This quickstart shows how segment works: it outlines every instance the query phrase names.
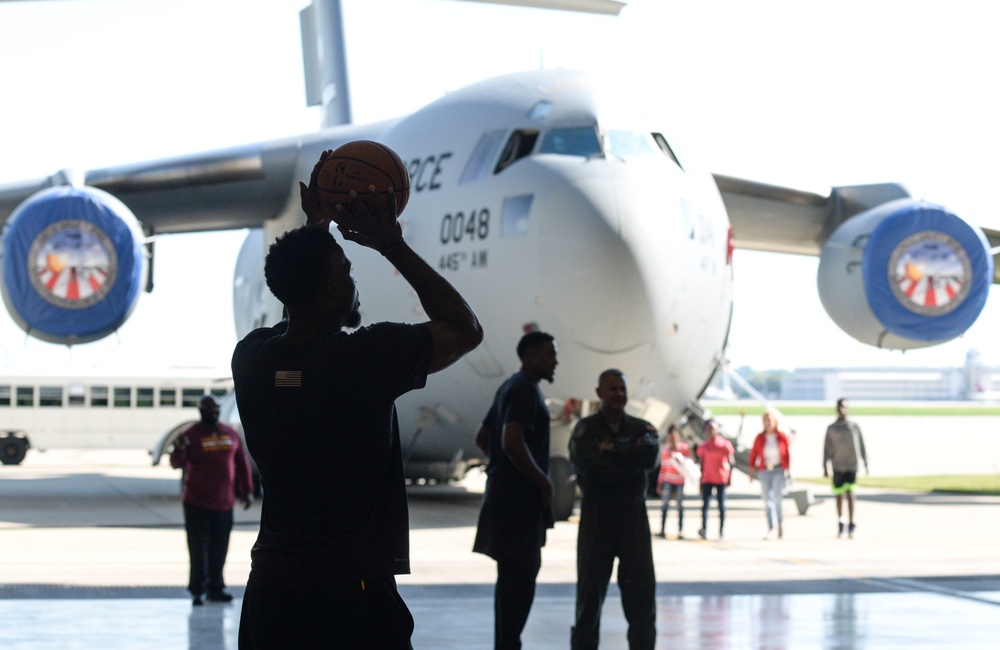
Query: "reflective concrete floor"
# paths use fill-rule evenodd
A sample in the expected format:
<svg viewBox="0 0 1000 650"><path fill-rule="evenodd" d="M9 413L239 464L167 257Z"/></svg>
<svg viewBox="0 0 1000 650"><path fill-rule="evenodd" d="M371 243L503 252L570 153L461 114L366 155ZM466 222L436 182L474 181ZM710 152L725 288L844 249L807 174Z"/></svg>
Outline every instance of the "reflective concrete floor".
<svg viewBox="0 0 1000 650"><path fill-rule="evenodd" d="M700 523L699 500L687 497L685 540L676 539L676 512L670 510L667 539L653 539L658 592L658 648L993 648L1000 631L1000 498L918 494L865 488L859 492L857 539L835 539L835 510L826 485L814 485L818 502L801 517L786 500L785 539L766 541L758 486L739 475L731 488L725 540L690 540ZM259 506L238 513L225 574L236 602L192 607L183 588L188 570L176 471L150 467L142 452L51 452L29 457L22 466L0 468L0 649L235 649L242 589L259 520ZM410 488L412 575L399 577L400 589L416 620L415 649L489 649L492 644L492 587L496 568L489 559L470 552L482 485L475 476L456 486ZM574 603L576 522L557 523L545 547L536 600L523 637L525 649L567 648ZM613 580L603 614L601 649L626 648L626 626ZM660 525L657 502L649 501L653 529ZM710 534L716 529L713 509L709 522Z"/></svg>
<svg viewBox="0 0 1000 650"><path fill-rule="evenodd" d="M955 585L913 585L911 592L902 584L876 587L891 590L805 594L761 593L745 594L658 595L658 648L993 648L1000 628L1000 592L954 591ZM5 623L0 632L0 647L13 650L114 648L118 649L209 650L235 649L239 619L239 599L230 604L192 607L182 592L163 597L140 588L111 590L111 594L75 594L73 589L40 590L32 598L3 600L0 605ZM448 587L402 588L417 624L413 640L414 649L491 649L492 599L489 588ZM572 585L542 585L523 637L525 648L566 648L573 608ZM627 648L626 627L615 589L611 590L603 615L601 648ZM829 585L817 587L842 590L845 585ZM724 584L712 590L729 591Z"/></svg>

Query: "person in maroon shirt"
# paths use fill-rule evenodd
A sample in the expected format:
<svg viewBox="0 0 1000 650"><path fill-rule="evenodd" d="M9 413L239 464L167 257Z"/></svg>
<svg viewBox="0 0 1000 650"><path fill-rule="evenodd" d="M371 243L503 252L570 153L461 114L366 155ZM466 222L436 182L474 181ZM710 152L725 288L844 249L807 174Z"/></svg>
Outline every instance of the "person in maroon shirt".
<svg viewBox="0 0 1000 650"><path fill-rule="evenodd" d="M230 602L233 597L224 590L223 569L228 550L230 534L233 524L233 507L237 496L245 509L251 506L253 486L250 465L239 436L235 430L219 421L220 407L213 395L204 395L199 402L200 421L189 428L178 438L170 455L171 467L184 469L183 486L183 501L185 524L190 561L189 590L193 596L193 605L202 605L205 592L210 602Z"/></svg>

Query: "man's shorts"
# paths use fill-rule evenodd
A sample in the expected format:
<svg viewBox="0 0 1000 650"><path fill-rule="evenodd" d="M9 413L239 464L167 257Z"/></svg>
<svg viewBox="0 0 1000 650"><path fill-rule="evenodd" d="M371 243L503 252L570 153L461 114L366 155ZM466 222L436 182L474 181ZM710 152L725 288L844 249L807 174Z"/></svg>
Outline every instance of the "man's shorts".
<svg viewBox="0 0 1000 650"><path fill-rule="evenodd" d="M856 480L857 472L854 471L844 472L833 471L833 494L838 495L855 491L856 487Z"/></svg>

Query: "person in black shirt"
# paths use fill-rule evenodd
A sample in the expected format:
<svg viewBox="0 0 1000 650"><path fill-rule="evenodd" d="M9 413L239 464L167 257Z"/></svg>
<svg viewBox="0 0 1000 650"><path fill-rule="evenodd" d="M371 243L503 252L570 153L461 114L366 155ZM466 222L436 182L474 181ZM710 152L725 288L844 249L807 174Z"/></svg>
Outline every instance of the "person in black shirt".
<svg viewBox="0 0 1000 650"><path fill-rule="evenodd" d="M538 385L541 378L551 382L558 362L555 338L545 332L533 331L522 336L517 348L522 367L501 386L477 436L476 444L488 454L487 483L480 514L473 550L493 558L497 563L497 580L495 590L495 650L521 649L520 636L528 617L534 597L536 579L541 563L541 548L545 543L547 529L554 527L550 503L553 486L548 474L550 422L549 412Z"/></svg>
<svg viewBox="0 0 1000 650"><path fill-rule="evenodd" d="M249 452L257 463L264 491L260 532L252 551L252 566L243 602L239 639L240 649L307 648L409 648L414 620L397 592L394 575L409 573L408 512L394 400L405 392L423 387L427 374L443 370L481 342L484 333L474 313L462 296L403 241L392 190L356 197L347 205L331 206L321 202L316 191L317 173L331 152L323 152L307 186L300 182L302 205L309 224L284 234L271 245L264 265L267 285L286 310L287 318L275 326L254 330L236 345L232 362L236 396ZM329 230L332 220L345 239L379 251L415 290L430 321L420 324L380 323L345 333L360 324L359 299L349 260Z"/></svg>

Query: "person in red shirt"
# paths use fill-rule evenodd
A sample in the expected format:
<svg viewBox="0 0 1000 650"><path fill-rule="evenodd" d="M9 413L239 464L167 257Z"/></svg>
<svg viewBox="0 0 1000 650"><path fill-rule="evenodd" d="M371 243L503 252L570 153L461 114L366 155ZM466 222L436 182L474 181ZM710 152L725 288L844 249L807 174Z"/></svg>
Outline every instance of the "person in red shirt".
<svg viewBox="0 0 1000 650"><path fill-rule="evenodd" d="M768 529L765 539L770 539L776 527L778 539L783 537L783 520L782 499L787 476L790 476L789 437L777 429L777 415L771 411L765 411L762 417L763 431L756 436L750 453L748 474L751 482L757 477L761 483Z"/></svg>
<svg viewBox="0 0 1000 650"><path fill-rule="evenodd" d="M734 461L735 450L730 442L720 435L720 425L715 419L709 419L705 424L706 441L698 445L696 453L702 468L701 482L702 506L702 526L698 533L703 540L707 538L707 521L710 500L714 489L716 495L719 512L719 539L723 539L723 532L726 509L725 505L726 489L730 481L732 465Z"/></svg>
<svg viewBox="0 0 1000 650"><path fill-rule="evenodd" d="M182 495L188 548L190 559L189 590L193 596L193 605L202 605L205 592L210 602L229 602L234 598L224 590L223 567L226 559L233 522L233 508L237 495L244 508L249 508L252 502L253 485L250 465L238 433L232 428L219 422L220 406L213 395L204 395L199 402L200 421L189 428L178 438L170 455L171 467L184 470Z"/></svg>

